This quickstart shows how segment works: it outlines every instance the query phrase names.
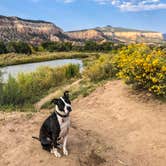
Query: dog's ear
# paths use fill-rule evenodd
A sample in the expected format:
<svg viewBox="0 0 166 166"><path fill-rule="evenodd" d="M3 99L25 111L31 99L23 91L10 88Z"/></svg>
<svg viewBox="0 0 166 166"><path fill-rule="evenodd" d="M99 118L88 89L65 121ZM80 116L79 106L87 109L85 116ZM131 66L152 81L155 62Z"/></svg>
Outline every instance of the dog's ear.
<svg viewBox="0 0 166 166"><path fill-rule="evenodd" d="M69 98L69 91L65 91L64 93L64 97Z"/></svg>
<svg viewBox="0 0 166 166"><path fill-rule="evenodd" d="M51 103L52 105L52 103L56 105L58 104L58 98L57 100L56 98L52 100Z"/></svg>

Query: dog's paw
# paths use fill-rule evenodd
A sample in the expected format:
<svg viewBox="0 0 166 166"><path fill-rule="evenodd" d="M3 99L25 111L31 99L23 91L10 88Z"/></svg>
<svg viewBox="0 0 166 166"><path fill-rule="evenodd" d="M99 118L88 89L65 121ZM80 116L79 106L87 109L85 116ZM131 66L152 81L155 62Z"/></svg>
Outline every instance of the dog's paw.
<svg viewBox="0 0 166 166"><path fill-rule="evenodd" d="M52 148L50 152L52 155L54 152L54 150Z"/></svg>
<svg viewBox="0 0 166 166"><path fill-rule="evenodd" d="M58 158L62 157L61 156L61 154L57 151L58 150L54 148L54 149L51 150L52 155L53 154Z"/></svg>
<svg viewBox="0 0 166 166"><path fill-rule="evenodd" d="M59 152L55 151L54 150L54 155L58 158L62 157L61 156L61 154Z"/></svg>
<svg viewBox="0 0 166 166"><path fill-rule="evenodd" d="M69 156L67 155L69 154L67 149L63 149L63 153L65 156Z"/></svg>
<svg viewBox="0 0 166 166"><path fill-rule="evenodd" d="M61 156L62 155L58 152L54 152L55 157L60 158Z"/></svg>

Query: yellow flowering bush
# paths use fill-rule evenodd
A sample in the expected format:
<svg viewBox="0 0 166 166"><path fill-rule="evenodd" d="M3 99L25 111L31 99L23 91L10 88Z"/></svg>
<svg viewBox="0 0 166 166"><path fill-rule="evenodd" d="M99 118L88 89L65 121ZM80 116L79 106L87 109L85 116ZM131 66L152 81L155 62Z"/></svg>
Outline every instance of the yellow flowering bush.
<svg viewBox="0 0 166 166"><path fill-rule="evenodd" d="M127 83L132 84L136 87L146 89L151 92L157 95L159 95L166 96L166 53L158 49L152 49L148 46L144 44L132 44L127 46L120 50L118 55L114 57L114 61L119 69L118 76L119 77L125 80Z"/></svg>

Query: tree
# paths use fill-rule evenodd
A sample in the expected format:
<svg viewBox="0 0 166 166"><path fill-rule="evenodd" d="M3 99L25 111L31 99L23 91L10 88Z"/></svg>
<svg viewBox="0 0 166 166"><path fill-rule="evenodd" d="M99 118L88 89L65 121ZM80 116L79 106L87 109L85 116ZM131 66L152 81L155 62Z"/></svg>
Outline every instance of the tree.
<svg viewBox="0 0 166 166"><path fill-rule="evenodd" d="M6 46L4 43L5 42L0 41L0 54L7 53Z"/></svg>
<svg viewBox="0 0 166 166"><path fill-rule="evenodd" d="M17 48L16 43L17 42L9 42L8 44L7 42L6 50L7 48L7 52L11 53L12 52L16 52L16 46Z"/></svg>
<svg viewBox="0 0 166 166"><path fill-rule="evenodd" d="M43 42L41 45L42 48L47 51L52 52L57 50L58 48L57 43L55 42Z"/></svg>
<svg viewBox="0 0 166 166"><path fill-rule="evenodd" d="M32 52L31 48L27 43L21 42L9 42L7 45L7 51L9 52L22 53L27 54L31 54Z"/></svg>
<svg viewBox="0 0 166 166"><path fill-rule="evenodd" d="M102 51L111 51L113 48L113 44L114 46L113 42L105 42L100 45L101 47L100 46L101 50Z"/></svg>
<svg viewBox="0 0 166 166"><path fill-rule="evenodd" d="M57 51L68 51L72 50L72 43L68 42L45 42L40 45L46 50L50 52Z"/></svg>
<svg viewBox="0 0 166 166"><path fill-rule="evenodd" d="M87 51L97 51L97 46L98 46L96 42L92 41L86 41L84 46L84 50Z"/></svg>
<svg viewBox="0 0 166 166"><path fill-rule="evenodd" d="M3 80L2 76L3 74L1 70L0 71L0 95L1 93L0 98L0 104L2 103L3 95L2 97L3 87Z"/></svg>
<svg viewBox="0 0 166 166"><path fill-rule="evenodd" d="M32 54L30 53L32 53L31 46L30 48L29 44L23 42L20 42L16 43L16 53Z"/></svg>
<svg viewBox="0 0 166 166"><path fill-rule="evenodd" d="M71 51L72 49L72 43L68 42L64 42L63 44L62 42L62 51Z"/></svg>

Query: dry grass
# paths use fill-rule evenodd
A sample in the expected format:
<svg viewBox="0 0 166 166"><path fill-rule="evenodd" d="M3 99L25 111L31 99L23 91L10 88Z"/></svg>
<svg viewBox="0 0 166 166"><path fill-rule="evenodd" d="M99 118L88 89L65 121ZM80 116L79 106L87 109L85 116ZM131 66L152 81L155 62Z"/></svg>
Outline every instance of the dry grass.
<svg viewBox="0 0 166 166"><path fill-rule="evenodd" d="M97 55L97 53L92 53L84 52L86 53L76 52L52 52L54 53L46 52L39 52L31 55L21 54L12 53L6 54L1 54L0 57L0 65L1 67L6 66L20 64L30 63L46 61L51 60L62 59L79 58L83 59L86 58Z"/></svg>

